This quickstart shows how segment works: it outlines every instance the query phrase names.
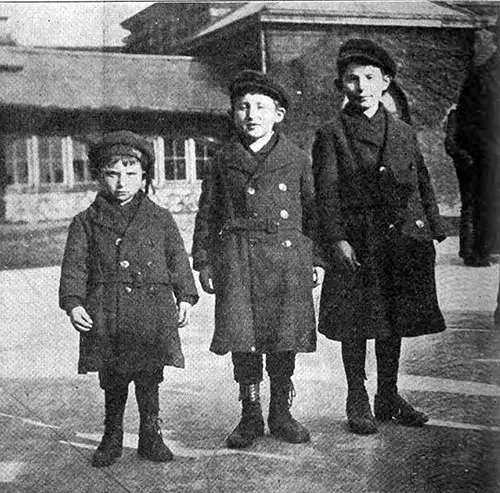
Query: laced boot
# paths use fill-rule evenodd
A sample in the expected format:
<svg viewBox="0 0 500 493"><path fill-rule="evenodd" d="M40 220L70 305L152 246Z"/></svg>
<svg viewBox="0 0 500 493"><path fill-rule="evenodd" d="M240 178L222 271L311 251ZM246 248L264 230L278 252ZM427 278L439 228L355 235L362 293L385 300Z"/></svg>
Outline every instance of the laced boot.
<svg viewBox="0 0 500 493"><path fill-rule="evenodd" d="M93 454L92 463L92 467L106 467L112 465L122 455L123 449L123 418L127 397L127 389L120 391L105 391L105 431L101 443Z"/></svg>
<svg viewBox="0 0 500 493"><path fill-rule="evenodd" d="M271 397L270 401L268 423L271 434L278 439L294 444L307 442L311 439L309 432L305 427L292 417L290 411L295 393L294 387L290 378L271 378Z"/></svg>
<svg viewBox="0 0 500 493"><path fill-rule="evenodd" d="M138 455L143 458L155 462L168 462L173 460L173 454L163 440L159 416L159 390L157 384L147 385L136 385L136 395L139 409L140 421L138 447Z"/></svg>
<svg viewBox="0 0 500 493"><path fill-rule="evenodd" d="M355 390L349 388L348 393L346 407L346 413L348 420L348 427L351 432L362 435L373 434L378 431L376 423L370 407L368 396L364 384L363 387Z"/></svg>
<svg viewBox="0 0 500 493"><path fill-rule="evenodd" d="M242 413L240 422L227 438L227 444L228 448L245 448L251 446L256 438L264 435L264 423L260 401L260 384L256 384L244 385L240 384L240 393L239 398L242 402Z"/></svg>
<svg viewBox="0 0 500 493"><path fill-rule="evenodd" d="M386 395L382 394L377 394L375 397L374 408L376 419L380 421L394 421L395 423L407 426L420 427L424 425L429 419L426 414L413 408L406 400L402 398L398 393Z"/></svg>

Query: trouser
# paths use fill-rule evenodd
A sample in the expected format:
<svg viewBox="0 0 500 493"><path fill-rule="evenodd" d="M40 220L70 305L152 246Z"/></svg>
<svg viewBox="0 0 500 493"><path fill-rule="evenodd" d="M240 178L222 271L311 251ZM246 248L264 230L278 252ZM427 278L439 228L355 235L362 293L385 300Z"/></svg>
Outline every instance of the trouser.
<svg viewBox="0 0 500 493"><path fill-rule="evenodd" d="M248 385L260 383L263 379L263 355L246 352L232 352L232 358L235 381L243 385ZM295 366L295 359L296 353L291 351L279 352L266 354L266 370L271 380L278 378L291 378L294 372Z"/></svg>
<svg viewBox="0 0 500 493"><path fill-rule="evenodd" d="M375 348L377 363L377 393L385 395L391 395L397 393L397 381L401 348L401 337L394 335L386 339L376 339L375 344ZM358 339L356 340L348 340L342 342L342 355L347 382L349 390L354 391L364 389L364 381L366 378L365 368L366 352L366 339Z"/></svg>

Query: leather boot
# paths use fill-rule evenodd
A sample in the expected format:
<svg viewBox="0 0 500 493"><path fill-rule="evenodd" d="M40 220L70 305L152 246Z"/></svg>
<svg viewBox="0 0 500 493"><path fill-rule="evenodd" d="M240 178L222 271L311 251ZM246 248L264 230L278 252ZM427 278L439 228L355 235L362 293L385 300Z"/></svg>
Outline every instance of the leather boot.
<svg viewBox="0 0 500 493"><path fill-rule="evenodd" d="M295 393L292 381L289 377L283 377L281 378L271 378L271 397L270 401L268 423L271 434L278 439L294 444L307 442L311 439L309 432L305 427L292 417L290 410Z"/></svg>
<svg viewBox="0 0 500 493"><path fill-rule="evenodd" d="M242 413L240 422L227 438L227 444L228 448L245 448L251 446L256 438L264 435L264 423L260 401L260 384L254 384L244 385L240 384L240 394L239 398L242 403Z"/></svg>
<svg viewBox="0 0 500 493"><path fill-rule="evenodd" d="M122 455L123 449L123 417L128 393L128 389L126 388L118 391L114 390L113 391L105 390L105 429L102 441L94 453L92 460L92 467L106 467L111 465Z"/></svg>
<svg viewBox="0 0 500 493"><path fill-rule="evenodd" d="M159 416L159 390L157 384L145 385L138 385L136 382L136 396L139 408L140 420L138 448L138 455L143 458L155 462L168 462L174 459L171 451L163 441Z"/></svg>
<svg viewBox="0 0 500 493"><path fill-rule="evenodd" d="M374 409L376 419L380 421L394 421L395 423L407 426L420 427L424 425L429 419L426 414L413 408L409 403L398 394L386 395L378 394L375 396Z"/></svg>
<svg viewBox="0 0 500 493"><path fill-rule="evenodd" d="M376 423L370 407L369 399L364 385L362 388L356 389L349 389L348 392L346 407L346 413L348 420L348 427L351 432L363 435L376 433L378 431Z"/></svg>

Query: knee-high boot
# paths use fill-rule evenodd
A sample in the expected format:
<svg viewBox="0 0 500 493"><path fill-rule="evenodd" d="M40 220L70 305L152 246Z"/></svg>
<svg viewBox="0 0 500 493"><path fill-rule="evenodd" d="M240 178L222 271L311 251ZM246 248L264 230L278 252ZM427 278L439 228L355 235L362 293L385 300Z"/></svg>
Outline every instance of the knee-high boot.
<svg viewBox="0 0 500 493"><path fill-rule="evenodd" d="M140 422L138 448L138 456L154 462L167 462L173 460L173 455L171 451L164 443L160 426L159 409L159 387L157 383L145 385L136 383L135 389L140 417Z"/></svg>
<svg viewBox="0 0 500 493"><path fill-rule="evenodd" d="M346 413L348 420L348 427L351 432L358 434L372 434L378 431L374 417L372 413L368 396L365 386L365 380L366 340L342 342L342 354L344 367L348 388L346 407Z"/></svg>
<svg viewBox="0 0 500 493"><path fill-rule="evenodd" d="M401 345L401 337L397 336L393 336L385 340L377 340L375 346L377 361L377 394L375 397L374 409L376 419L380 421L393 421L399 424L410 426L422 426L429 419L427 415L422 412L415 409L404 399L398 394L397 382Z"/></svg>
<svg viewBox="0 0 500 493"><path fill-rule="evenodd" d="M277 438L290 443L302 443L310 441L310 432L291 415L290 410L295 393L292 381L290 377L271 377L271 395L269 409L268 423L271 434Z"/></svg>
<svg viewBox="0 0 500 493"><path fill-rule="evenodd" d="M111 465L122 455L123 449L123 418L129 389L125 387L121 389L105 390L105 429L102 441L94 453L92 460L92 467L106 467Z"/></svg>
<svg viewBox="0 0 500 493"><path fill-rule="evenodd" d="M239 398L242 403L242 412L240 422L227 438L227 446L230 448L245 448L251 446L254 440L260 436L264 436L264 424L260 401L260 383L246 385L240 383L240 391Z"/></svg>

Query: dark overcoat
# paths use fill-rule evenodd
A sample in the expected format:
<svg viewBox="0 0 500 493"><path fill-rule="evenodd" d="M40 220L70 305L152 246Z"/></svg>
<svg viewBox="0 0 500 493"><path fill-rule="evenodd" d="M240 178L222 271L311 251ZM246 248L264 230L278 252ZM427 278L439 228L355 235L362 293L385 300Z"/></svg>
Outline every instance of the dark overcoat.
<svg viewBox="0 0 500 493"><path fill-rule="evenodd" d="M224 146L213 161L210 173L203 183L195 225L193 248L194 269L199 270L209 264L214 270L216 296L215 309L215 330L210 350L218 354L237 351L263 353L282 351L313 352L316 346L315 318L312 295L312 240L304 234L303 224L311 225L314 217L314 189L309 156L292 143L283 135L279 135L278 142L261 165L236 137Z"/></svg>
<svg viewBox="0 0 500 493"><path fill-rule="evenodd" d="M441 240L445 237L429 175L420 152L415 134L409 125L393 117L383 108L386 120L385 141L377 167L367 172L354 158L345 131L342 117L333 120L317 131L313 148L313 169L316 191L319 233L318 238L329 265L324 280L320 304L319 332L334 340L385 337L395 333L401 336L413 336L438 332L445 329L443 317L438 306L434 274L435 254L433 239ZM335 244L341 240L347 240L353 248L361 266L354 271L344 267Z"/></svg>
<svg viewBox="0 0 500 493"><path fill-rule="evenodd" d="M184 362L178 330L178 314L177 303L181 301L196 303L198 297L188 257L177 226L170 212L154 203L144 195L131 222L114 205L99 193L92 205L74 218L70 226L62 266L59 294L61 308L66 310L80 301L94 321L90 332L80 334L79 374L111 367L119 372L131 372L169 365L183 368Z"/></svg>

